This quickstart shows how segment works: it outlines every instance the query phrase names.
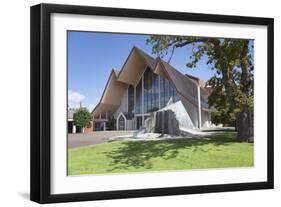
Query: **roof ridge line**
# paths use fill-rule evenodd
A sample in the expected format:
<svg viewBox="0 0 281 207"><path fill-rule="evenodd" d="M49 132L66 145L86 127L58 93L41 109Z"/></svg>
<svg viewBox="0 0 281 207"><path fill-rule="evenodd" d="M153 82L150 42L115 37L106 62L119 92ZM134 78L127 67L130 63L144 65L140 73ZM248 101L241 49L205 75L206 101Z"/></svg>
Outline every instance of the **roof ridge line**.
<svg viewBox="0 0 281 207"><path fill-rule="evenodd" d="M197 79L197 81L202 80L200 78L189 74L185 74L176 69L176 68L169 63L159 57L156 58L157 61L161 61L171 67L175 70L180 73L184 76L191 80L193 79L191 78L192 76L194 79ZM191 76L190 78L187 76Z"/></svg>

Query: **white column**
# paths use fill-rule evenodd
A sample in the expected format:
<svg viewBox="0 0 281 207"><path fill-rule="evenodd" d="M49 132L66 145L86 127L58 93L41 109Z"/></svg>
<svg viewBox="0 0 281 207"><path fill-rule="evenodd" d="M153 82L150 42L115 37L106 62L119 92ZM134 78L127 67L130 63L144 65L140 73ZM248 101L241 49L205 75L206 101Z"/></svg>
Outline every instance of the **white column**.
<svg viewBox="0 0 281 207"><path fill-rule="evenodd" d="M201 104L200 91L200 87L201 86L197 85L197 94L198 98L197 96L198 102L198 128L201 129L201 124L202 126L201 121Z"/></svg>
<svg viewBox="0 0 281 207"><path fill-rule="evenodd" d="M142 75L142 126L144 126L144 79Z"/></svg>
<svg viewBox="0 0 281 207"><path fill-rule="evenodd" d="M76 133L76 127L73 123L72 128L72 133Z"/></svg>
<svg viewBox="0 0 281 207"><path fill-rule="evenodd" d="M137 113L135 112L136 104L136 86L134 86L134 108L133 106L134 110L134 113Z"/></svg>
<svg viewBox="0 0 281 207"><path fill-rule="evenodd" d="M160 97L161 99L160 90L160 75L158 75L158 92L159 106L159 110L161 106L161 102Z"/></svg>
<svg viewBox="0 0 281 207"><path fill-rule="evenodd" d="M134 86L134 108L133 106L134 110L135 115L136 113L136 86ZM135 121L133 121L134 127L135 130L137 127L136 121L136 117L135 116L133 120Z"/></svg>
<svg viewBox="0 0 281 207"><path fill-rule="evenodd" d="M106 131L106 122L103 122L104 126L104 131Z"/></svg>
<svg viewBox="0 0 281 207"><path fill-rule="evenodd" d="M128 101L130 100L128 100L129 96L128 98L129 93L129 89L130 85L126 90L127 90L127 101L126 99L127 107L127 112L129 112L129 105Z"/></svg>
<svg viewBox="0 0 281 207"><path fill-rule="evenodd" d="M127 121L126 117L122 117L124 118L124 130L127 130Z"/></svg>

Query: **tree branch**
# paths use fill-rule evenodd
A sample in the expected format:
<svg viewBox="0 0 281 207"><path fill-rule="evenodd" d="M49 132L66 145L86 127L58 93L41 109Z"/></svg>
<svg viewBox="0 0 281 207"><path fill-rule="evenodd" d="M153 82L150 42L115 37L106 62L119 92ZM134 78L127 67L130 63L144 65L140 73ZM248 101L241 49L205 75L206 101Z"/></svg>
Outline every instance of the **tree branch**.
<svg viewBox="0 0 281 207"><path fill-rule="evenodd" d="M168 62L169 64L171 60L174 53L175 47L176 46L173 46L171 55L170 56L168 60Z"/></svg>

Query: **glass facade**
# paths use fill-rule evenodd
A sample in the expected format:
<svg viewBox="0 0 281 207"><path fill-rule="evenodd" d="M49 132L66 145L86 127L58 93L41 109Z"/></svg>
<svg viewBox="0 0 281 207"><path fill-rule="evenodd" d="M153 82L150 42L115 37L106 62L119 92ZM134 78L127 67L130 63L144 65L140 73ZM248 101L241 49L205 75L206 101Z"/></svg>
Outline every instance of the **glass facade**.
<svg viewBox="0 0 281 207"><path fill-rule="evenodd" d="M131 84L128 89L128 112L130 113L134 113L134 88Z"/></svg>
<svg viewBox="0 0 281 207"><path fill-rule="evenodd" d="M152 69L147 68L145 72L143 77L144 79L144 113L148 113L156 111L159 109L159 99L158 90L159 92L158 76L154 73L150 70Z"/></svg>
<svg viewBox="0 0 281 207"><path fill-rule="evenodd" d="M153 112L159 110L159 91L160 93L160 106L161 108L165 107L168 103L168 102L172 103L178 101L178 98L175 87L171 81L164 78L152 72L150 68L147 68L143 75L143 85L144 83L143 90L143 105L144 109L143 113L148 113ZM137 85L136 88L136 98L135 113L137 114L141 114L142 112L142 78Z"/></svg>
<svg viewBox="0 0 281 207"><path fill-rule="evenodd" d="M160 107L162 108L166 106L169 102L172 103L173 103L179 100L178 96L177 95L176 89L174 85L171 81L160 76L159 75L160 79Z"/></svg>
<svg viewBox="0 0 281 207"><path fill-rule="evenodd" d="M142 113L142 108L141 110L142 102L142 80L140 80L136 87L136 100L135 109L135 113L138 114Z"/></svg>

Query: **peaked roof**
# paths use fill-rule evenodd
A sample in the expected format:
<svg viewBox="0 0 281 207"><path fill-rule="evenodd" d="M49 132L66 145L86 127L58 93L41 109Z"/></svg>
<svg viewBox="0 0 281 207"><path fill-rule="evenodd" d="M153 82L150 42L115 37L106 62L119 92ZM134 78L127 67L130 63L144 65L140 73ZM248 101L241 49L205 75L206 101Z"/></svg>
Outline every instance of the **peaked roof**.
<svg viewBox="0 0 281 207"><path fill-rule="evenodd" d="M151 69L154 69L157 63L157 60L152 57L151 56L147 54L143 51L140 49L136 47L134 47L141 55L149 66L150 66Z"/></svg>
<svg viewBox="0 0 281 207"><path fill-rule="evenodd" d="M108 110L113 111L117 109L121 103L123 96L120 94L123 94L129 85L136 85L139 79L145 70L147 66L157 73L156 68L160 64L164 70L165 76L172 80L178 92L179 93L190 101L192 104L197 105L197 86L200 79L196 77L188 75L183 74L178 71L168 63L159 58L155 59L140 49L134 46L131 51L120 71L113 68L104 90L101 99L92 112L95 115L104 112L104 110ZM109 92L114 88L115 93ZM135 69L133 72L131 69L133 65ZM206 106L202 105L202 107L208 107Z"/></svg>
<svg viewBox="0 0 281 207"><path fill-rule="evenodd" d="M117 77L120 71L115 69L113 69L114 74L115 72L116 77Z"/></svg>
<svg viewBox="0 0 281 207"><path fill-rule="evenodd" d="M103 112L103 110L110 109L111 112L117 109L121 103L122 99L122 95L125 91L128 86L131 85L137 84L138 78L143 73L147 66L153 69L156 64L156 60L138 48L134 46L130 52L130 53L120 71L115 69L112 69L101 98L99 102L93 110L92 113L95 114ZM130 71L132 64L139 66L137 71ZM112 87L116 93L109 92ZM114 104L111 103L114 102Z"/></svg>

